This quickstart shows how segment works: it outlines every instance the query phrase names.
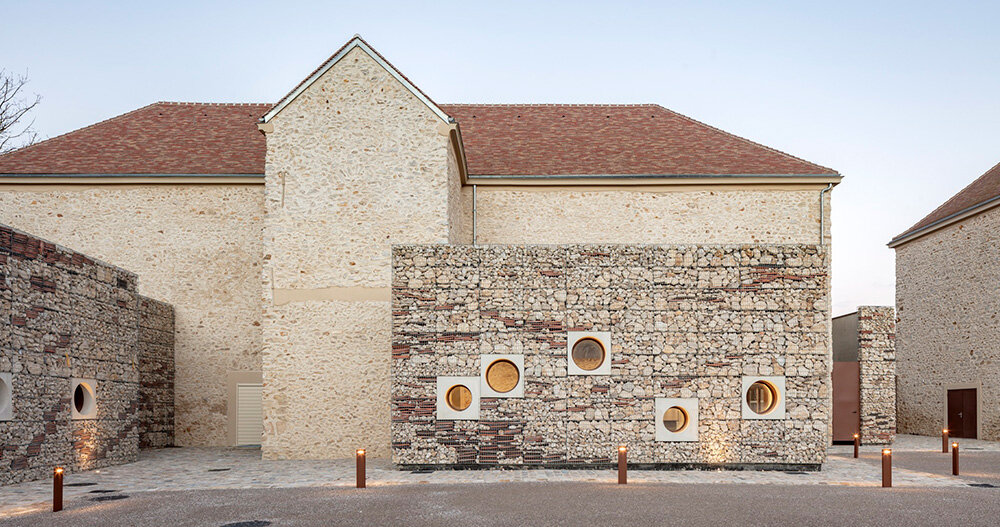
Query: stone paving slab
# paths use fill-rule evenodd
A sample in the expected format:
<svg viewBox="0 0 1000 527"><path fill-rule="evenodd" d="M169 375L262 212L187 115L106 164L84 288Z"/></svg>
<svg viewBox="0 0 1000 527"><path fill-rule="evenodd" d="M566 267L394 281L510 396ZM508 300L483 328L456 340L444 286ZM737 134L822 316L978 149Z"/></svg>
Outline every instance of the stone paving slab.
<svg viewBox="0 0 1000 527"><path fill-rule="evenodd" d="M174 490L320 487L349 487L355 484L354 459L320 460L262 460L257 448L231 448L189 447L143 451L136 463L65 475L65 500L69 501L97 495L94 491L124 491L129 493ZM867 459L852 459L852 445L835 445L830 448L830 456L819 472L701 470L629 470L629 483L746 484L880 486L880 470L870 459L879 455L882 446L862 446L862 453ZM444 470L425 473L398 470L387 459L368 459L368 485L479 484L515 482L615 482L617 477L613 469ZM0 487L0 517L46 509L51 498L51 480L42 480ZM965 486L973 480L948 475L894 468L893 482L896 487L946 487ZM939 452L940 438L899 435L893 450ZM976 448L1000 452L1000 443L961 439L965 455L975 456Z"/></svg>

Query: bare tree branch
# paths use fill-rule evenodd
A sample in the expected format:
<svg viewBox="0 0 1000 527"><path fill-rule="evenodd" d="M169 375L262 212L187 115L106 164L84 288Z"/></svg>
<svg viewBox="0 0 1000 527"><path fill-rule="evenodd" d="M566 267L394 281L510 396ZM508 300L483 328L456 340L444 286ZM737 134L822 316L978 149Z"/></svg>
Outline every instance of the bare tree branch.
<svg viewBox="0 0 1000 527"><path fill-rule="evenodd" d="M0 68L0 154L32 144L37 140L38 134L33 128L34 120L27 122L27 115L41 102L41 97L37 94L32 98L21 95L28 80L27 75L15 75Z"/></svg>

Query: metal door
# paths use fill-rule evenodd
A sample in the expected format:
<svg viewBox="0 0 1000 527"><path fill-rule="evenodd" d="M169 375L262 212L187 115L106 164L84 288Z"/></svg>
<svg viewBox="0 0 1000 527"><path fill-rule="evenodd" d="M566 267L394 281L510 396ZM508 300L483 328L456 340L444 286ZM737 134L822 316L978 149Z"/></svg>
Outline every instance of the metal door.
<svg viewBox="0 0 1000 527"><path fill-rule="evenodd" d="M971 438L977 438L977 406L976 389L948 390L947 400L948 404L947 412L948 422L947 428L952 437Z"/></svg>
<svg viewBox="0 0 1000 527"><path fill-rule="evenodd" d="M832 378L833 388L833 441L853 441L853 435L860 432L860 375L859 362L834 362Z"/></svg>

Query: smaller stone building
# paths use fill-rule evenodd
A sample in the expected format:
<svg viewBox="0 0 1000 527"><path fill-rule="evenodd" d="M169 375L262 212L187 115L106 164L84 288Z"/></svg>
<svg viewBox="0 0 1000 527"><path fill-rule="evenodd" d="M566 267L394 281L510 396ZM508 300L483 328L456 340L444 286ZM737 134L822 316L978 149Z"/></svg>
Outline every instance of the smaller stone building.
<svg viewBox="0 0 1000 527"><path fill-rule="evenodd" d="M136 460L140 446L167 446L173 443L173 314L171 306L136 294L136 275L129 272L0 224L0 485L46 477L57 465L73 472Z"/></svg>
<svg viewBox="0 0 1000 527"><path fill-rule="evenodd" d="M901 433L936 435L946 427L952 436L1000 440L1000 290L1000 173L1000 165L996 165L911 228L889 242L896 254L896 305L898 312L897 366L898 378L898 426Z"/></svg>
<svg viewBox="0 0 1000 527"><path fill-rule="evenodd" d="M896 433L895 317L895 309L887 306L860 306L857 311L833 318L833 437L834 441L853 441L853 434L860 432L863 444L892 444Z"/></svg>

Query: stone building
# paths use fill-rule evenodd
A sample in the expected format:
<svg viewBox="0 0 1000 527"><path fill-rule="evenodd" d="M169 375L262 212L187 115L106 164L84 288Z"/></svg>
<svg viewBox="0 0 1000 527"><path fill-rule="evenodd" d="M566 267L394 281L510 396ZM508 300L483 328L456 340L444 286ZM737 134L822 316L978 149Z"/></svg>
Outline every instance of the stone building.
<svg viewBox="0 0 1000 527"><path fill-rule="evenodd" d="M996 287L1000 274L1000 168L996 165L912 227L889 242L896 254L897 364L898 427L901 433L936 435L946 427L954 437L977 437L981 439L1000 440L1000 322L1000 290Z"/></svg>
<svg viewBox="0 0 1000 527"><path fill-rule="evenodd" d="M853 442L854 434L858 433L863 444L892 444L896 433L895 309L888 306L860 306L855 312L832 318L833 371L833 441Z"/></svg>
<svg viewBox="0 0 1000 527"><path fill-rule="evenodd" d="M181 445L261 444L265 458L325 458L351 455L358 446L403 464L464 463L597 462L613 443L632 433L648 462L818 465L823 461L830 423L829 192L842 178L834 171L749 141L655 105L503 105L437 104L359 37L353 38L275 105L159 103L0 157L0 221L72 246L138 273L140 292L166 300L176 309L176 442ZM452 393L489 419L466 421L469 414L435 406L433 389L448 376L476 377L486 355L512 355L503 366L520 380L523 399L495 397L477 383ZM607 360L574 377L566 351L574 337ZM472 442L526 445L540 434L549 447L504 456L495 448L469 449ZM665 431L660 406L667 403L675 431ZM459 430L467 438L458 446L444 430ZM521 340L500 334L530 330L535 336ZM256 385L262 407L252 404Z"/></svg>

